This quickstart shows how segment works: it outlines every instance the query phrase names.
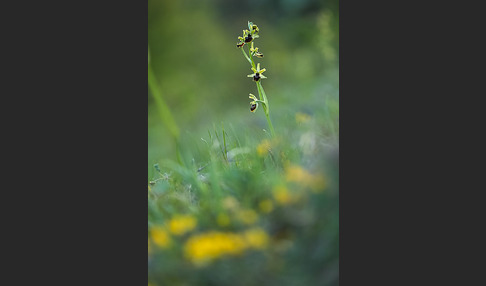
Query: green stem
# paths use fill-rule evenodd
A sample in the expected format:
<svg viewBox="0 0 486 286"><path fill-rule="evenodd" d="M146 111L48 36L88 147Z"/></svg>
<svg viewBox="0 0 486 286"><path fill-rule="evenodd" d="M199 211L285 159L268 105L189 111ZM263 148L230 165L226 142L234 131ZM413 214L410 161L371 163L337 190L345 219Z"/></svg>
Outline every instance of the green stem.
<svg viewBox="0 0 486 286"><path fill-rule="evenodd" d="M273 125L269 116L269 106L268 101L265 94L262 86L260 82L257 82L257 87L260 97L264 99L265 105L262 105L264 110L265 115L269 126L272 137L276 137L275 132L273 126Z"/></svg>
<svg viewBox="0 0 486 286"><path fill-rule="evenodd" d="M161 118L163 123L166 125L170 132L176 140L179 138L179 130L170 110L168 106L162 97L161 93L156 81L155 76L149 63L148 70L148 83L149 87L154 99Z"/></svg>
<svg viewBox="0 0 486 286"><path fill-rule="evenodd" d="M270 119L269 114L267 111L266 113L265 113L268 124L269 125L272 137L276 137L274 129L272 123Z"/></svg>
<svg viewBox="0 0 486 286"><path fill-rule="evenodd" d="M252 62L244 50L243 48L244 47L240 48L242 52L246 58L250 63L251 65Z"/></svg>
<svg viewBox="0 0 486 286"><path fill-rule="evenodd" d="M251 54L250 50L250 46L248 46L249 52L250 57L252 66L255 70L256 68L255 64L253 60L253 56Z"/></svg>
<svg viewBox="0 0 486 286"><path fill-rule="evenodd" d="M268 112L269 112L269 106L267 98L262 85L261 82L257 82L257 88L259 89L259 93L261 90L261 94L263 98L263 101L266 103Z"/></svg>
<svg viewBox="0 0 486 286"><path fill-rule="evenodd" d="M269 115L269 106L267 98L262 86L260 82L256 82L258 92L259 96L259 100L263 101L264 103L262 105L270 130L272 137L275 137L275 133L272 122L271 121ZM249 53L250 57L248 57L245 51L241 48L242 51L247 60L251 63L252 67L256 70L256 66L253 60L253 59L252 55L250 51L250 47L248 46Z"/></svg>

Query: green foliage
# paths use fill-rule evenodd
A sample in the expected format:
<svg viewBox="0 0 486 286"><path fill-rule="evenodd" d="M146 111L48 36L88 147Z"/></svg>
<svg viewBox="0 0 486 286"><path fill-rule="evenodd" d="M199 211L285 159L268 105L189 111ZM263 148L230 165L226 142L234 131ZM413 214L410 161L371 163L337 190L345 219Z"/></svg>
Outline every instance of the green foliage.
<svg viewBox="0 0 486 286"><path fill-rule="evenodd" d="M286 130L288 141L281 137L257 140L253 137L242 137L233 131L229 133L223 128L211 131L198 142L185 139L186 144L180 149L185 159L182 164L169 160L163 160L155 168L159 168L149 185L149 281L154 285L294 285L337 285L338 269L338 149L335 141L316 132L326 128L326 124L313 116L299 114L292 122L285 122L292 129ZM189 241L199 239L216 231L223 239L234 236L245 237L244 233L256 229L264 232L267 242L263 248L245 246L243 251L236 253L220 251L215 257L210 257L201 263L187 254ZM171 226L180 214L190 215L197 225L182 235L171 233ZM157 238L154 229L162 228L171 241L170 247L156 243ZM214 239L212 243L215 247L232 243ZM198 246L203 253L206 247L202 242Z"/></svg>

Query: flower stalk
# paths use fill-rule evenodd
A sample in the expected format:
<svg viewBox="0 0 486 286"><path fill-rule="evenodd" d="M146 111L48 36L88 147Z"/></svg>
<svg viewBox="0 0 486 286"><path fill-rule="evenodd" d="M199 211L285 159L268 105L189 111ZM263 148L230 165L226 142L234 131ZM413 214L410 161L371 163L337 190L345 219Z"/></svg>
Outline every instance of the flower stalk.
<svg viewBox="0 0 486 286"><path fill-rule="evenodd" d="M263 58L264 56L258 49L258 47L254 47L254 40L259 37L259 29L256 25L251 22L248 22L248 30L243 30L243 36L238 37L239 41L236 46L241 49L244 56L248 61L250 63L253 74L246 76L253 79L256 84L259 97L257 98L252 94L248 97L254 101L250 101L250 111L255 112L260 104L262 105L269 127L272 137L275 137L275 133L273 125L270 118L269 111L269 103L262 85L261 80L268 78L262 74L267 70L264 68L260 70L260 62L256 66L253 57L256 56L258 58ZM248 54L245 52L244 47L246 44L248 47Z"/></svg>

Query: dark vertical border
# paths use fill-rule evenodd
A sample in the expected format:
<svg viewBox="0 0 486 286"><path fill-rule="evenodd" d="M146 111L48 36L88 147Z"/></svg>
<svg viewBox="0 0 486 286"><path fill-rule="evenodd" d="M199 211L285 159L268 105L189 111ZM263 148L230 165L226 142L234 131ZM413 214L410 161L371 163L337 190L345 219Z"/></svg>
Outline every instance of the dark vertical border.
<svg viewBox="0 0 486 286"><path fill-rule="evenodd" d="M86 107L86 121L81 127L90 144L87 153L88 160L84 159L84 169L90 178L80 192L81 202L80 208L85 209L85 218L82 223L84 231L89 238L82 255L92 272L89 280L111 285L147 285L147 198L146 194L147 128L147 103L148 87L147 83L148 51L147 36L148 5L146 1L132 1L118 2L94 2L86 12L83 39L87 47L87 57L89 64L83 64L86 69L86 83L88 87L82 97Z"/></svg>
<svg viewBox="0 0 486 286"><path fill-rule="evenodd" d="M471 199L471 193L477 191L482 182L474 183L476 167L463 160L478 158L478 151L472 147L479 141L471 138L484 128L472 126L484 121L472 119L479 111L475 111L476 104L466 96L477 97L477 91L471 92L477 72L464 65L477 62L480 57L473 54L475 36L465 36L470 29L478 26L469 24L481 17L472 15L476 9L468 9L468 13L460 13L461 8L457 6L438 6L431 2L418 3L341 1L340 8L340 286L360 285L365 281L377 285L456 284L480 280L472 278L475 267L465 256L469 253L476 253L470 240L474 240L476 227L471 226L469 231L461 229L473 219L469 214L474 210L474 203L482 200Z"/></svg>
<svg viewBox="0 0 486 286"><path fill-rule="evenodd" d="M17 7L7 7L2 11L12 16L7 25L8 34L2 41L11 51L6 54L4 66L10 73L2 95L17 102L2 105L2 111L15 110L9 118L14 134L3 133L2 139L14 142L15 148L3 149L14 155L14 163L8 163L15 187L6 192L18 197L1 200L6 204L13 206L8 219L16 229L4 229L4 234L16 241L4 244L14 251L10 265L19 266L14 278L16 282L31 277L37 283L53 285L147 285L147 176L146 172L147 144L147 1L100 1L54 2L19 3ZM15 271L9 269L9 275Z"/></svg>
<svg viewBox="0 0 486 286"><path fill-rule="evenodd" d="M409 249L410 238L414 232L406 222L405 217L411 218L411 209L407 208L407 196L415 189L409 184L411 176L409 167L411 140L406 123L413 123L406 109L408 99L412 94L407 94L404 79L411 77L403 69L410 54L409 45L413 40L407 36L405 27L411 27L410 18L405 17L405 9L401 10L395 5L382 1L378 2L340 1L340 286L361 285L364 281L377 285L394 285L415 277L405 265L416 258L406 254L405 249Z"/></svg>

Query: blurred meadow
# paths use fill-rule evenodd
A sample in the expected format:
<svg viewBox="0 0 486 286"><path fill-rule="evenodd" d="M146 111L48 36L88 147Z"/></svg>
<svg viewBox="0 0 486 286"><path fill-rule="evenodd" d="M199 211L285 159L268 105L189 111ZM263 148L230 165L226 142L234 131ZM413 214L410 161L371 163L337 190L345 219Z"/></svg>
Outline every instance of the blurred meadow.
<svg viewBox="0 0 486 286"><path fill-rule="evenodd" d="M327 1L317 0L188 1L148 0L149 84L148 113L148 285L338 285L339 265L339 171L339 4L337 0ZM270 105L270 116L276 136L270 134L262 105L254 113L250 112L249 92L259 97L255 82L246 76L254 72L236 44L244 29L248 29L248 20L258 25L260 38L252 40L263 54L263 58L253 58L266 70L261 81Z"/></svg>

